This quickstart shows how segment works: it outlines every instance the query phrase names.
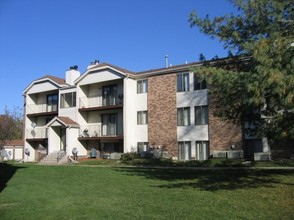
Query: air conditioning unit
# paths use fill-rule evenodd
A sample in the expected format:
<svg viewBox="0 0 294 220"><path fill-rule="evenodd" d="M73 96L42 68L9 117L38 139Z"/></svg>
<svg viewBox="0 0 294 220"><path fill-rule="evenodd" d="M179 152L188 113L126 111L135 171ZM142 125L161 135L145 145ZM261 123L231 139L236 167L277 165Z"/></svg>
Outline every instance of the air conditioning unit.
<svg viewBox="0 0 294 220"><path fill-rule="evenodd" d="M233 158L231 159L235 158L233 159L242 158L243 158L243 151L241 150L230 150L232 151L227 151L227 157L229 158Z"/></svg>
<svg viewBox="0 0 294 220"><path fill-rule="evenodd" d="M254 161L266 161L270 160L270 153L268 152L257 152L259 153L254 153Z"/></svg>
<svg viewBox="0 0 294 220"><path fill-rule="evenodd" d="M214 151L213 153L213 157L218 158L226 158L227 156L227 151Z"/></svg>

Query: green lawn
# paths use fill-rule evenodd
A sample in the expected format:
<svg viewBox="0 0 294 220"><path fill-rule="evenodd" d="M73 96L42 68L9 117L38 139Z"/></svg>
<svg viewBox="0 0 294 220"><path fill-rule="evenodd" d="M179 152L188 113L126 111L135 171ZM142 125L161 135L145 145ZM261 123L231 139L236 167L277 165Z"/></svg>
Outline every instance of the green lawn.
<svg viewBox="0 0 294 220"><path fill-rule="evenodd" d="M234 170L216 170L156 169L110 167L72 166L41 166L33 164L22 164L0 163L0 219L78 219L284 219L294 219L294 170L250 170L246 169Z"/></svg>

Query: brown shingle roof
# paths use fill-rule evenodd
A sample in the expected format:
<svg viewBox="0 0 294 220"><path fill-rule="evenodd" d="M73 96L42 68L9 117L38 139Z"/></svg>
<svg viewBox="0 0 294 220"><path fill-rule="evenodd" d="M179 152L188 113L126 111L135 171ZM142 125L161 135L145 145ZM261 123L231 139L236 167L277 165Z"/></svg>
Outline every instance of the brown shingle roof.
<svg viewBox="0 0 294 220"><path fill-rule="evenodd" d="M99 67L100 69L100 67L104 67L108 66L118 70L124 73L129 73L134 74L134 73L130 71L120 67L107 63L103 63L99 64L96 66L91 67L89 70Z"/></svg>
<svg viewBox="0 0 294 220"><path fill-rule="evenodd" d="M58 116L55 118L57 118L66 125L77 126L79 126L79 124L71 119L71 118L63 116Z"/></svg>
<svg viewBox="0 0 294 220"><path fill-rule="evenodd" d="M65 83L65 79L60 78L55 76L50 75L46 75L38 79L39 80L48 78L60 85L64 85Z"/></svg>

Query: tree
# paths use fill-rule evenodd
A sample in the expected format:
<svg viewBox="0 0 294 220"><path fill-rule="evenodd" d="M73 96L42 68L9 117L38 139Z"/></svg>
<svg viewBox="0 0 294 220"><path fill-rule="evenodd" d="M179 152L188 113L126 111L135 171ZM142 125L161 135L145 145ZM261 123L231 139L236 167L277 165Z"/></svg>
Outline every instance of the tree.
<svg viewBox="0 0 294 220"><path fill-rule="evenodd" d="M257 135L270 137L271 143L278 140L294 138L294 55L294 8L292 0L229 0L238 9L238 13L211 18L208 15L204 18L199 17L194 10L190 15L189 21L192 28L196 26L205 34L224 43L224 48L228 49L233 52L235 56L231 56L231 60L237 60L241 63L249 64L245 66L235 65L234 67L226 68L215 66L207 67L195 70L198 74L207 77L211 84L210 91L214 98L214 103L218 106L217 115L236 124L242 124L245 122L255 125L248 128L248 132L250 131Z"/></svg>
<svg viewBox="0 0 294 220"><path fill-rule="evenodd" d="M22 139L23 135L23 119L21 115L15 110L11 112L7 109L5 109L4 114L0 115L0 149L4 146L7 141L14 139Z"/></svg>

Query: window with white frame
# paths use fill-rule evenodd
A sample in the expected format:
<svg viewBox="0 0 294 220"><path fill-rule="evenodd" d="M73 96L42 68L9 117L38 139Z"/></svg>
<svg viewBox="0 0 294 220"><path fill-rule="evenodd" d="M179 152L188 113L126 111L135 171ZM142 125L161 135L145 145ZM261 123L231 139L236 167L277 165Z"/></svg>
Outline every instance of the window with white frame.
<svg viewBox="0 0 294 220"><path fill-rule="evenodd" d="M148 111L138 111L137 114L137 124L139 125L148 124Z"/></svg>
<svg viewBox="0 0 294 220"><path fill-rule="evenodd" d="M177 77L177 92L185 92L189 91L190 86L189 85L189 73L184 73L182 74L178 74Z"/></svg>
<svg viewBox="0 0 294 220"><path fill-rule="evenodd" d="M140 93L147 93L148 91L148 80L146 79L142 80L138 80L137 83L137 91L138 95Z"/></svg>
<svg viewBox="0 0 294 220"><path fill-rule="evenodd" d="M182 142L178 142L178 150L179 160L190 160L191 158L191 142L189 141L180 141Z"/></svg>
<svg viewBox="0 0 294 220"><path fill-rule="evenodd" d="M207 84L206 79L204 79L200 78L197 74L194 74L194 90L198 90L207 89Z"/></svg>
<svg viewBox="0 0 294 220"><path fill-rule="evenodd" d="M195 106L195 125L203 125L208 124L208 107L207 105L205 106Z"/></svg>
<svg viewBox="0 0 294 220"><path fill-rule="evenodd" d="M177 122L178 126L189 126L190 124L190 107L186 107L182 108L178 108L177 111Z"/></svg>
<svg viewBox="0 0 294 220"><path fill-rule="evenodd" d="M61 108L65 108L76 107L76 92L69 92L71 93L67 93L61 94L61 101L60 106Z"/></svg>
<svg viewBox="0 0 294 220"><path fill-rule="evenodd" d="M199 160L207 160L209 156L209 142L207 141L196 141L196 158Z"/></svg>
<svg viewBox="0 0 294 220"><path fill-rule="evenodd" d="M138 153L143 152L149 150L148 143L149 142L137 142L137 151Z"/></svg>

